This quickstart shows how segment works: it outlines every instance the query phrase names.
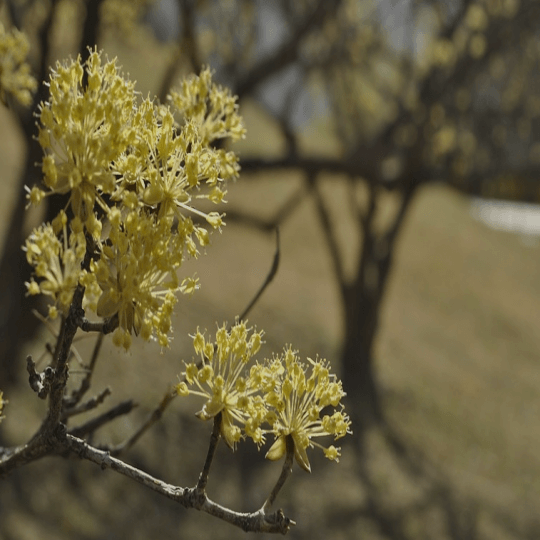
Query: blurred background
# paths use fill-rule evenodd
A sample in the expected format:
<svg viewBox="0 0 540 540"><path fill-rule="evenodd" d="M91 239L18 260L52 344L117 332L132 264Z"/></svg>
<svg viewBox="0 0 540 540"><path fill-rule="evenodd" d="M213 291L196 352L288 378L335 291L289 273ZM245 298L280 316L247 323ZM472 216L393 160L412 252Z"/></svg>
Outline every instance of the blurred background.
<svg viewBox="0 0 540 540"><path fill-rule="evenodd" d="M540 196L540 4L535 0L272 0L5 0L0 3L0 21L27 32L31 45L30 59L37 81L44 81L55 62L97 46L119 62L143 96L156 94L164 102L169 88L183 76L210 64L217 80L237 94L247 129L247 139L231 148L240 153L241 177L228 191L224 234L214 236L205 256L185 267L200 276L201 291L177 304L174 345L160 355L158 346L141 342L125 355L106 340L93 382L95 395L109 385L113 391L103 409L134 398L138 408L93 434L93 444L119 444L155 409L193 353L189 333L231 320L245 308L269 272L276 247L274 228L281 229L280 268L273 282L249 315L249 323L265 330L265 355L291 343L303 356L325 356L342 379L355 435L344 438L341 463L330 463L313 449L311 475L296 467L275 505L298 522L290 538L476 540L536 539L540 537L540 362L539 200ZM16 471L0 484L0 538L7 540L50 539L245 538L245 533L202 513L187 511L124 478L86 463L51 457ZM0 107L0 388L9 401L0 430L0 445L22 444L37 430L46 407L27 386L24 359L30 352L37 360L54 333L30 314L35 306L23 295L29 272L20 247L35 222L56 214L57 208L43 208L41 214L25 213L24 186L40 182L34 110L48 92L41 83L31 108L22 110L14 101ZM175 400L164 416L122 458L168 482L184 486L195 485L211 428L194 418L196 404ZM235 454L220 446L208 488L209 497L236 510L252 511L261 506L279 473L279 464L266 462L255 450L243 445ZM76 345L82 359L88 360L95 338L83 337ZM74 363L71 380L80 376Z"/></svg>

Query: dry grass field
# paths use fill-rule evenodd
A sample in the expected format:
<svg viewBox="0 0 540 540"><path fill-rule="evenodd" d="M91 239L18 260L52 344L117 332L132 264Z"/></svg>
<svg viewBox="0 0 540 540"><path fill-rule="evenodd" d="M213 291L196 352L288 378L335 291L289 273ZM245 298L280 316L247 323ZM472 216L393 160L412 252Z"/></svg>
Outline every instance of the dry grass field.
<svg viewBox="0 0 540 540"><path fill-rule="evenodd" d="M523 244L518 236L489 229L470 216L468 199L441 185L424 188L413 204L400 239L376 345L377 365L389 430L370 433L361 459L355 445L345 445L340 465L314 455L311 476L296 468L278 503L298 522L291 538L432 539L460 538L495 540L540 538L540 361L540 246ZM28 466L0 484L0 538L7 540L54 539L245 538L242 532L207 516L185 511L109 471L103 472L90 464L51 459ZM140 407L99 435L106 441L120 441L154 407L191 355L188 335L198 327L214 330L216 322L231 321L244 308L268 272L274 251L274 238L230 222L199 261L186 265L186 273L196 271L203 285L200 291L177 306L174 347L162 354L151 344L137 344L127 356L105 345L94 386L95 392L112 385L111 405L133 396ZM281 265L276 279L249 317L250 323L266 330L266 354L290 342L306 356L320 355L335 362L339 354L341 315L330 264L309 199L281 230ZM210 427L193 418L197 404L175 401L163 420L125 459L182 486L195 484ZM238 472L238 458L222 447L209 483L210 497L236 509L253 510L262 503L280 467L264 462L253 470L251 482ZM242 177L229 191L230 206L262 215L271 214L299 180L277 173L259 180ZM11 443L20 443L36 429L44 406L27 387L10 390L2 431ZM0 212L7 217L22 156L7 112L0 108ZM240 154L246 156L255 145L272 141L271 129L252 106L244 110L249 134ZM343 193L331 178L324 191L337 213L343 203ZM354 233L345 221L340 229L343 249L354 250ZM329 149L320 127L307 136L306 143ZM27 347L37 357L47 332ZM89 339L78 344L82 355L90 348ZM254 456L250 452L241 458L251 462Z"/></svg>

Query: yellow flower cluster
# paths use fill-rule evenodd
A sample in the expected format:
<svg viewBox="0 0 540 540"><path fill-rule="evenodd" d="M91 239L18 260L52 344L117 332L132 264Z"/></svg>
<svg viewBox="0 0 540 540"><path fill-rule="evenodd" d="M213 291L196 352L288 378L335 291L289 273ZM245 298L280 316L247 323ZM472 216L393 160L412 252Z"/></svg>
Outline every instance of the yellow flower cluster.
<svg viewBox="0 0 540 540"><path fill-rule="evenodd" d="M339 461L340 449L333 446L325 447L312 439L330 435L336 440L344 436L349 432L350 422L348 415L341 411L334 411L332 415L324 415L321 419L321 412L329 406L337 407L345 395L341 381L336 380L335 375L329 373L328 363L324 360L313 360L308 358L309 366L301 363L296 352L289 347L281 356L276 356L268 363L266 376L269 387L265 395L265 402L275 411L271 431L277 439L269 450L266 457L271 460L277 460L284 456L286 451L286 437L291 436L294 443L294 451L296 460L301 467L309 472L310 466L306 451L308 447L316 446L322 449L327 459Z"/></svg>
<svg viewBox="0 0 540 540"><path fill-rule="evenodd" d="M170 318L176 299L175 291L190 292L195 290L196 284L188 286L190 279L186 279L179 285L176 269L182 264L184 238L182 234L171 234L169 220L159 220L154 216L133 210L129 211L123 220L119 208L112 208L109 214L111 229L108 236L109 244L103 246L100 260L91 262L90 269L98 284L101 292L95 310L98 316L108 318L116 314L119 318L119 326L112 339L118 345L123 345L127 350L131 342L131 333L140 334L146 341L155 333L161 346L167 346L170 327ZM85 280L88 285L89 276Z"/></svg>
<svg viewBox="0 0 540 540"><path fill-rule="evenodd" d="M194 395L202 397L206 400L202 410L196 415L205 421L221 413L221 434L232 449L243 436L251 437L259 446L265 441L265 434L274 434L275 441L265 456L271 460L278 460L286 454L286 438L290 437L293 442L296 461L305 471L311 471L306 448L315 446L321 448L328 459L339 461L340 449L333 446L325 447L312 439L324 436L333 436L336 440L350 433L350 418L341 410L336 410L345 394L341 382L330 372L326 361L308 359L309 366L300 362L297 353L289 347L283 354L254 364L252 359L259 349L262 341L262 332L250 332L244 322L235 324L228 332L225 325L217 330L215 342L206 341L203 334L198 331L193 340L194 349L201 359L199 364L189 362L183 375L184 380L176 386L177 394L183 396ZM334 408L332 414L321 415L329 406Z"/></svg>
<svg viewBox="0 0 540 540"><path fill-rule="evenodd" d="M228 445L233 449L242 436L240 425L244 428L245 434L249 436L259 445L264 441L263 433L259 426L264 419L267 411L262 400L254 395L258 390L253 379L245 374L246 367L261 347L263 332L249 332L244 322L236 324L229 332L225 325L217 330L215 342L207 342L202 334L198 330L193 339L193 347L202 360L199 365L192 363L186 364L184 375L185 381L179 383L176 388L178 394L184 396L191 394L205 398L204 407L196 414L200 419L207 420L214 417L218 414L222 413L221 433Z"/></svg>
<svg viewBox="0 0 540 540"><path fill-rule="evenodd" d="M217 212L205 212L196 207L202 198L216 204L224 200L227 182L237 177L239 168L234 153L211 147L212 132L235 139L244 134L235 99L213 83L209 70L189 81L200 81L190 87L194 102L205 101L209 95L223 94L223 106L214 98L219 111L202 126L199 118L189 118L173 104L166 107L150 99L139 100L133 84L121 75L114 60L104 61L100 52L93 51L83 65L79 59L57 65L50 78L50 99L39 106L39 142L44 151L42 167L45 190L35 187L28 191L29 204L39 204L43 198L55 194L67 194L77 233L77 256L72 265L63 259L75 249L64 228L47 225L34 232L26 242L27 257L41 281L27 283L30 294L44 293L53 297L55 305L65 314L77 283L86 287L84 305L106 319L118 317L118 327L112 341L129 349L132 334L157 339L162 346L168 345L171 328L171 313L178 293L190 293L198 288L197 280L189 277L180 282L176 274L186 257L198 257L200 248L209 245L209 231L223 226L223 215ZM80 269L86 245L91 245L90 263ZM236 127L229 135L224 134L223 125Z"/></svg>
<svg viewBox="0 0 540 540"><path fill-rule="evenodd" d="M169 98L186 121L190 121L197 125L198 130L205 144L220 139L229 137L234 141L241 139L246 133L240 118L235 113L237 105L235 97L231 95L229 90L211 83L211 71L206 67L199 76L192 75L186 79L175 89L171 93Z"/></svg>
<svg viewBox="0 0 540 540"><path fill-rule="evenodd" d="M86 250L86 242L80 220L72 220L71 225L72 230L68 237L66 225L68 216L62 211L52 224L43 225L35 229L27 240L24 248L28 263L35 268L35 276L41 279L38 284L33 278L26 284L29 294L43 294L52 297L56 302L48 308L50 318L56 318L59 309L63 315L67 314L75 289L82 275L81 266ZM57 237L58 232L62 232L62 241Z"/></svg>
<svg viewBox="0 0 540 540"><path fill-rule="evenodd" d="M22 105L27 106L31 104L32 98L32 93L37 89L37 83L34 77L30 73L30 67L26 61L29 50L29 44L28 40L24 34L15 28L6 33L4 26L0 22L0 100L5 103L7 94L13 95Z"/></svg>
<svg viewBox="0 0 540 540"><path fill-rule="evenodd" d="M105 212L108 207L102 195L112 195L116 188L116 180L111 165L136 139L136 127L132 121L135 99L134 85L119 74L113 60L102 65L100 53L93 52L83 68L79 58L64 65L58 64L50 79L50 101L39 105L39 142L45 152L42 166L44 183L50 193L69 194L73 213L83 221L86 227L94 236L99 238L100 232L94 212L96 201ZM87 85L82 86L86 68Z"/></svg>

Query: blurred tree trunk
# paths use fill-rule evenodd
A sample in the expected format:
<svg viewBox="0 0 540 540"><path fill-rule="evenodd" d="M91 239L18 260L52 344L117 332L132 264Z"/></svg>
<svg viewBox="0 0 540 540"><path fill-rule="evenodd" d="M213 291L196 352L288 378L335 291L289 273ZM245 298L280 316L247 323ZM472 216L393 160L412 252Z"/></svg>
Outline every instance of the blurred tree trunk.
<svg viewBox="0 0 540 540"><path fill-rule="evenodd" d="M30 267L27 263L22 247L24 240L25 198L24 185L34 185L37 169L33 164L41 158L41 154L36 149L36 142L29 144L29 151L24 171L19 182L15 204L6 234L4 247L0 257L0 274L2 278L0 284L0 379L4 389L15 382L22 371L22 363L18 362L21 344L32 335L35 330L37 320L31 313L33 299L25 296L25 288L24 283L30 279Z"/></svg>
<svg viewBox="0 0 540 540"><path fill-rule="evenodd" d="M379 386L376 380L373 355L373 347L379 313L379 304L369 291L357 291L351 290L351 294L344 307L345 311L345 332L342 348L342 376L348 396L349 401L352 405L351 414L355 428L359 432L373 424L382 422Z"/></svg>
<svg viewBox="0 0 540 540"><path fill-rule="evenodd" d="M10 218L3 251L0 255L0 321L0 380L4 389L17 381L24 369L24 365L20 357L22 345L34 336L41 323L32 313L33 309L39 309L44 303L42 297L27 296L25 282L29 282L31 275L31 266L27 263L25 253L22 248L25 241L25 233L24 229L26 200L24 186L36 185L40 176L40 169L34 165L42 160L42 151L37 141L31 139L28 146L29 152L24 171L20 179L15 207ZM45 212L44 221L49 223L67 203L67 196L48 197L42 204Z"/></svg>
<svg viewBox="0 0 540 540"><path fill-rule="evenodd" d="M380 312L390 273L396 241L416 190L416 186L409 186L401 196L400 206L392 223L383 233L377 233L374 229L374 219L376 204L376 193L372 192L370 208L365 217L361 251L357 273L353 282L342 286L342 294L344 314L344 334L341 357L342 367L342 378L348 396L351 418L359 435L371 425L383 423L384 419L381 398L380 385L376 379L375 361L373 348L379 325Z"/></svg>

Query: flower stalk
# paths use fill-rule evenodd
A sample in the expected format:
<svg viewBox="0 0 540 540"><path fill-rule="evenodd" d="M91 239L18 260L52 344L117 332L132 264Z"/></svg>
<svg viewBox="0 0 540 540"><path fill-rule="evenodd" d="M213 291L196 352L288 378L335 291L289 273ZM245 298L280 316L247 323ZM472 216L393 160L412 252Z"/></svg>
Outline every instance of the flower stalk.
<svg viewBox="0 0 540 540"><path fill-rule="evenodd" d="M219 443L220 437L222 417L221 413L220 413L214 417L212 433L210 439L209 446L205 462L196 487L197 490L203 492L205 491L211 466Z"/></svg>
<svg viewBox="0 0 540 540"><path fill-rule="evenodd" d="M285 437L286 447L286 454L281 473L269 496L263 505L262 510L264 514L268 513L276 498L282 488L292 472L292 468L294 456L294 442L291 436L289 435Z"/></svg>

